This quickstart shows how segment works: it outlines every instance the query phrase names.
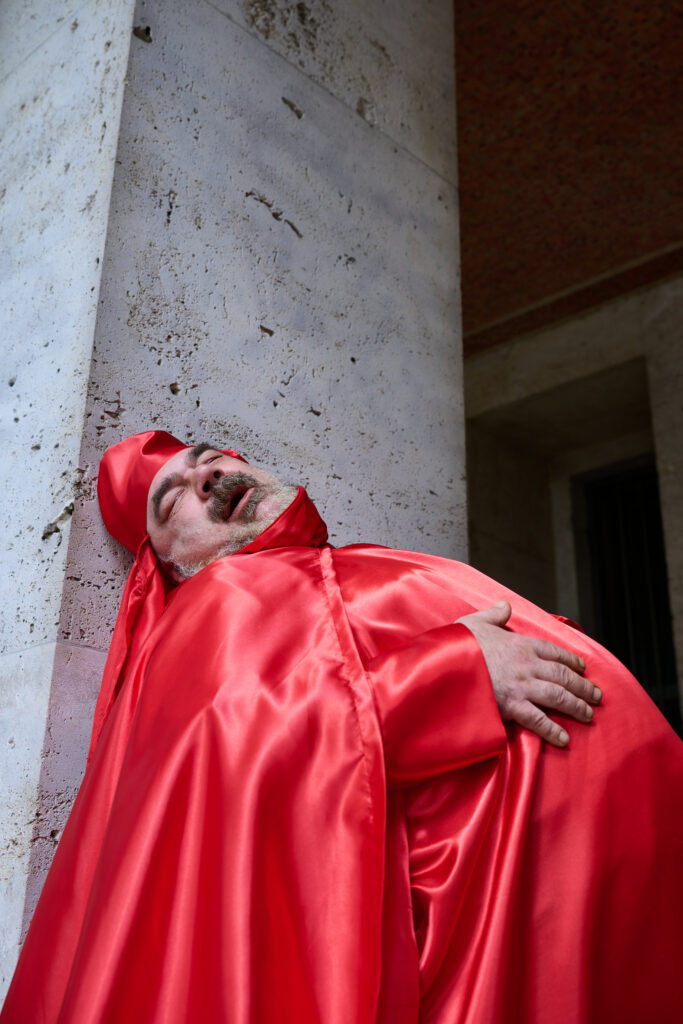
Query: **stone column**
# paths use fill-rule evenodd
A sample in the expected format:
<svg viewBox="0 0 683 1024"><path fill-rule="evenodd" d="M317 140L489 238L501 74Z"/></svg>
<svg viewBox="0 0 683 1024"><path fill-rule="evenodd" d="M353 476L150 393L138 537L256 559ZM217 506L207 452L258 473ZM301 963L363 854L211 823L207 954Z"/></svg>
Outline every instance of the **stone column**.
<svg viewBox="0 0 683 1024"><path fill-rule="evenodd" d="M2 841L19 834L23 851L37 832L49 838L41 856L33 853L24 922L30 915L53 846L81 775L90 715L129 559L101 526L94 496L98 461L106 447L125 435L156 426L188 439L230 444L288 480L305 483L326 517L334 543L364 540L458 556L465 554L464 442L459 315L452 6L448 0L313 0L298 4L275 0L143 0L135 10L90 368L90 336L61 372L74 390L58 427L40 436L72 436L72 460L40 466L48 485L66 469L66 482L46 517L59 531L30 549L24 536L16 581L36 573L35 552L64 538L54 583L41 599L62 647L40 648L26 676L41 678L41 707L24 712L31 738L24 776L14 784L17 811ZM102 197L92 184L74 209L91 209ZM123 53L131 34L118 11L117 45ZM85 115L87 131L99 134L105 117ZM83 79L68 76L72 88L85 104ZM67 559L65 523L75 502ZM7 718L10 731L19 712L11 705ZM95 49L111 37L98 33Z"/></svg>
<svg viewBox="0 0 683 1024"><path fill-rule="evenodd" d="M82 769L82 750L90 708L75 680L64 716L74 722L81 742L61 749L63 766L53 814L44 819L36 801L43 748L60 732L58 719L48 727L47 712L55 661L69 662L72 648L57 636L71 516L79 491L79 459L87 386L133 7L131 0L47 3L40 0L6 0L0 8L0 332L3 346L0 419L3 466L2 534L3 543L0 678L0 772L3 794L0 810L0 1000L10 979L20 938L30 863L52 858L65 808L72 802Z"/></svg>

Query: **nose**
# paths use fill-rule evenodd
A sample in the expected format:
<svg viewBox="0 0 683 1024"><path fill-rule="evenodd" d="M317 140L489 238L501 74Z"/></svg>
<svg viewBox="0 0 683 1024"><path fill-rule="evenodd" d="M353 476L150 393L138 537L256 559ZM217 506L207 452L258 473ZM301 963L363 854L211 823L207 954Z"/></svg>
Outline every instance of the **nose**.
<svg viewBox="0 0 683 1024"><path fill-rule="evenodd" d="M193 482L194 488L199 497L206 500L211 494L213 485L224 475L222 470L218 469L212 462L195 467L193 471Z"/></svg>

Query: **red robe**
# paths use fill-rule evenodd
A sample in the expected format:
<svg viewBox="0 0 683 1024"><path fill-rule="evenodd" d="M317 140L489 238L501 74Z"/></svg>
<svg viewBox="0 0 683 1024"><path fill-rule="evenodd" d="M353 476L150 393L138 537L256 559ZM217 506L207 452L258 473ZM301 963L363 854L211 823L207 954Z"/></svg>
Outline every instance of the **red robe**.
<svg viewBox="0 0 683 1024"><path fill-rule="evenodd" d="M683 1020L681 964L682 887L681 744L631 675L596 643L468 567L442 558L369 546L320 547L320 520L302 491L298 500L248 551L220 560L166 595L154 574L129 586L110 654L91 761L44 887L2 1014L2 1024L139 1024L345 1024L644 1023ZM451 621L503 597L512 601L512 630L553 640L585 657L587 675L603 689L604 701L590 727L568 722L572 745L564 752L543 744L531 733L501 724L482 655L470 632ZM146 549L139 564L152 565Z"/></svg>

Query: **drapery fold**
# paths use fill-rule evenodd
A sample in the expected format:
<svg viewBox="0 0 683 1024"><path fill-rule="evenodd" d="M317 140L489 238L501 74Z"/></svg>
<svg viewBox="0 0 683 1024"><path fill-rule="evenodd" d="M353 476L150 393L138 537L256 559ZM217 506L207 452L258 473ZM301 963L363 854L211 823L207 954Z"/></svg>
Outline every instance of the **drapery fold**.
<svg viewBox="0 0 683 1024"><path fill-rule="evenodd" d="M48 876L2 1014L2 1024L183 1024L194 1021L240 1024L556 1024L678 1024L683 1012L678 972L681 950L683 830L681 744L636 682L600 645L466 566L431 556L360 545L336 550L324 545L324 525L302 491L291 512L262 534L257 548L219 560L167 594L141 556L113 642L89 767ZM552 640L581 654L605 697L590 726L564 721L572 737L568 751L544 746L535 735L500 723L481 652L469 631L453 620L502 598L512 602L511 630Z"/></svg>

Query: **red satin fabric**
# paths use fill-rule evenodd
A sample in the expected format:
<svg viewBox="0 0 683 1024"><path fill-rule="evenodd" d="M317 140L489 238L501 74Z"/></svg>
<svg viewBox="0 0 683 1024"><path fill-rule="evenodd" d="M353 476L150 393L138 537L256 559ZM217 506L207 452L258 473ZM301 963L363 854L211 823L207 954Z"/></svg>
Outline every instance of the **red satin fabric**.
<svg viewBox="0 0 683 1024"><path fill-rule="evenodd" d="M419 967L419 1003L401 971L385 971L382 981L387 1000L404 984L407 1015L403 1018L396 1007L381 1020L417 1020L431 1024L614 1022L672 1024L683 1020L683 988L679 979L683 939L683 746L628 670L593 640L467 566L426 555L356 545L334 552L335 565L348 618L363 662L372 668L417 633L506 598L514 611L508 627L519 633L548 639L584 657L587 677L600 686L605 697L588 727L558 716L571 734L569 750L551 748L527 731L508 726L508 742L501 756L426 779L416 771L415 783L388 805L388 834L402 837L387 846L387 879L400 878L389 906L403 905L403 919L395 931L414 925ZM401 889L406 857L410 884L410 903Z"/></svg>
<svg viewBox="0 0 683 1024"><path fill-rule="evenodd" d="M167 595L146 572L144 551L108 665L109 694L89 767L55 857L2 1014L2 1022L185 1024L189 1022L352 1024L559 1022L679 1022L683 1007L675 976L681 954L681 744L626 670L592 641L472 570L444 559L372 547L322 548L324 527L302 491L294 504L257 542L258 548L216 562ZM604 705L592 726L569 725L571 750L559 752L500 722L483 660L471 634L452 620L507 595L513 603L513 629L555 640L585 656L588 675L604 689Z"/></svg>

